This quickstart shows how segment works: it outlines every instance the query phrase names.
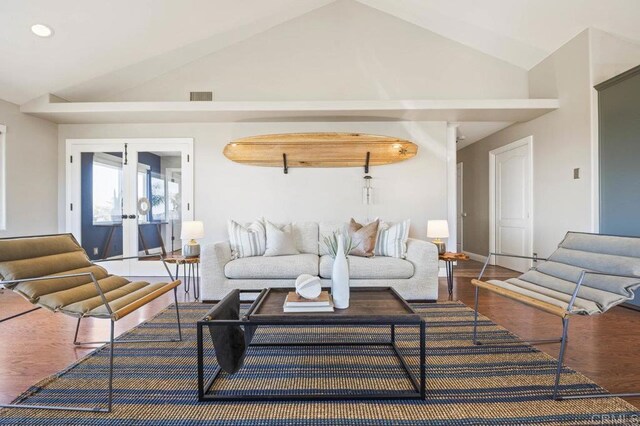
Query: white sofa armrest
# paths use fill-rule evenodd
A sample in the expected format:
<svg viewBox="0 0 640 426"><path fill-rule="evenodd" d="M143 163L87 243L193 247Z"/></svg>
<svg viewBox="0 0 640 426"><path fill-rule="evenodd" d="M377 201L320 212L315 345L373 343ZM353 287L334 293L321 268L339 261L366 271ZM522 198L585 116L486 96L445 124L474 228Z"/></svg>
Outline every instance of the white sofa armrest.
<svg viewBox="0 0 640 426"><path fill-rule="evenodd" d="M426 285L434 289L437 298L437 293L439 266L438 250L436 245L428 241L409 238L407 244L407 255L406 260L410 261L414 266L415 271L412 280L418 281L418 285Z"/></svg>
<svg viewBox="0 0 640 426"><path fill-rule="evenodd" d="M201 265L201 286L202 300L216 300L215 296L218 294L215 291L216 287L222 286L226 279L224 270L226 264L232 260L232 255L230 245L228 241L223 241L203 246L200 257Z"/></svg>

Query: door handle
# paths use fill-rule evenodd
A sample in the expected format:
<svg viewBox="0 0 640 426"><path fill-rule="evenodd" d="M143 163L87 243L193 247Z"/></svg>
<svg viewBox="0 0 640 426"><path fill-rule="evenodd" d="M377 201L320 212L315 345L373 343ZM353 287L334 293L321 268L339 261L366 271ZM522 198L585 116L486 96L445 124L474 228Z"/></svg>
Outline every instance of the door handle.
<svg viewBox="0 0 640 426"><path fill-rule="evenodd" d="M123 219L127 219L128 217L128 216L124 214L120 217Z"/></svg>
<svg viewBox="0 0 640 426"><path fill-rule="evenodd" d="M132 215L134 214L130 215L127 217L130 219L136 219L137 217L137 215Z"/></svg>

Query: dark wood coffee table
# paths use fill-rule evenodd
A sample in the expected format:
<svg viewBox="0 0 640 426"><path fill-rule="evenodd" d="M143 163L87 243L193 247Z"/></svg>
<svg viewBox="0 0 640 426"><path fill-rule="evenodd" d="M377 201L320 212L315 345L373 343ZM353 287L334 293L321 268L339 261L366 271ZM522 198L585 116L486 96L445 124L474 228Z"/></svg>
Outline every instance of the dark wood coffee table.
<svg viewBox="0 0 640 426"><path fill-rule="evenodd" d="M237 321L219 321L203 319L197 323L198 333L198 392L200 401L289 400L388 399L424 399L426 392L426 351L425 347L426 333L425 321L412 308L393 288L377 287L357 287L350 290L350 304L349 308L332 312L308 313L283 313L283 306L287 293L294 290L290 288L271 288L262 290L245 314ZM249 347L299 346L376 346L390 348L397 358L410 384L408 391L366 390L346 390L342 393L336 393L335 389L307 392L298 389L290 393L241 392L219 393L210 391L216 380L222 373L218 365L205 384L204 371L204 328L212 325L269 326L351 327L364 326L373 326L388 327L388 337L381 341L330 341L308 342L304 341L284 342L258 342L252 341ZM396 326L409 327L416 326L420 337L419 362L411 368L396 341ZM330 370L331 365L325 367Z"/></svg>

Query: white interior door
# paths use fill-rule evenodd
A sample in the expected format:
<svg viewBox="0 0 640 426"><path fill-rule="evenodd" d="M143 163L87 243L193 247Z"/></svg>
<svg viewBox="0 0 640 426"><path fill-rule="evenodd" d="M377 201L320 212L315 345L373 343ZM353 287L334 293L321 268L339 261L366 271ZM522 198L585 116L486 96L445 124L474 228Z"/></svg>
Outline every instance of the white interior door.
<svg viewBox="0 0 640 426"><path fill-rule="evenodd" d="M493 202L492 217L493 251L500 253L527 256L532 256L532 152L531 147L532 141L529 137L491 152L490 158L493 180L492 184ZM510 269L523 272L530 268L531 264L530 260L504 257L497 257L495 261L497 265Z"/></svg>
<svg viewBox="0 0 640 426"><path fill-rule="evenodd" d="M463 163L457 163L457 193L456 197L457 211L457 252L459 253L463 252L463 226L464 218L467 214L464 212L463 199Z"/></svg>
<svg viewBox="0 0 640 426"><path fill-rule="evenodd" d="M160 255L180 254L182 243L179 239L180 225L183 220L193 220L193 139L125 139L113 140L96 139L92 140L67 140L67 199L66 230L74 234L92 260L114 259L102 264L113 274L133 276L157 276L166 275L166 271L159 259ZM156 255L156 257L140 260L134 259L116 260L123 257L141 256ZM171 178L165 174L168 169L171 173Z"/></svg>

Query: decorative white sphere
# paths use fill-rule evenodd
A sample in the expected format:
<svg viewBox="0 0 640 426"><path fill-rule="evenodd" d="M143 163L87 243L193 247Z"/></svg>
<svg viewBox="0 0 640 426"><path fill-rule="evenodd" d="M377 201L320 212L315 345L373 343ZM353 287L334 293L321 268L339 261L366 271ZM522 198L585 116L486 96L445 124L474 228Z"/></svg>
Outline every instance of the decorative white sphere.
<svg viewBox="0 0 640 426"><path fill-rule="evenodd" d="M297 294L306 299L314 299L318 297L322 291L321 286L321 281L319 277L306 274L301 274L296 280L295 286Z"/></svg>

